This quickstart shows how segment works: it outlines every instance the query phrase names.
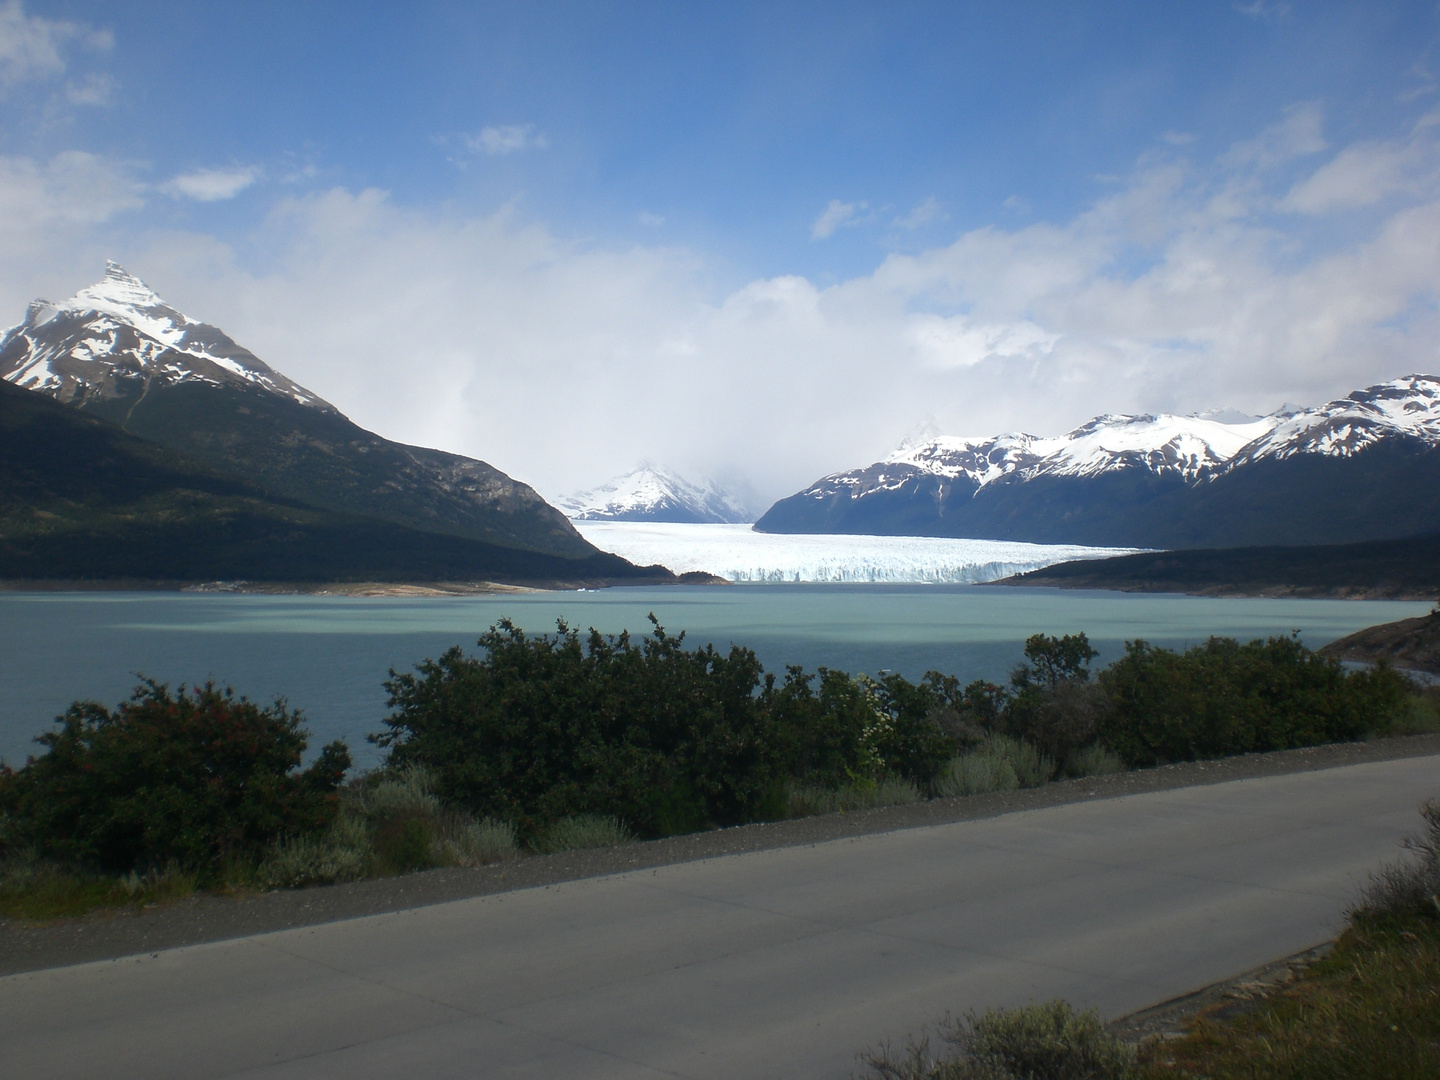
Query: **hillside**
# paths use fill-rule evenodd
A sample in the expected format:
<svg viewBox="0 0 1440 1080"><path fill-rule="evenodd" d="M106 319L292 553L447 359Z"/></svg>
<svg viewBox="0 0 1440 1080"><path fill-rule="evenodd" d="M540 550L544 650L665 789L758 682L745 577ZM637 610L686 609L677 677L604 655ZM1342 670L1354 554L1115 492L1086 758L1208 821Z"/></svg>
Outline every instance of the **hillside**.
<svg viewBox="0 0 1440 1080"><path fill-rule="evenodd" d="M384 521L333 512L272 495L49 398L0 382L0 580L41 580L202 582L216 580L307 582L356 581L489 581L523 583L633 583L674 581L663 568L642 569L605 553L571 559L449 535L422 532Z"/></svg>
<svg viewBox="0 0 1440 1080"><path fill-rule="evenodd" d="M1397 667L1440 675L1440 609L1425 616L1370 627L1326 645L1319 651L1340 660L1370 663L1385 662Z"/></svg>
<svg viewBox="0 0 1440 1080"><path fill-rule="evenodd" d="M1224 596L1266 595L1271 596L1432 599L1440 594L1440 534L1342 545L1278 546L1150 552L1088 561L1062 563L1006 579L996 584L1142 592L1172 592Z"/></svg>

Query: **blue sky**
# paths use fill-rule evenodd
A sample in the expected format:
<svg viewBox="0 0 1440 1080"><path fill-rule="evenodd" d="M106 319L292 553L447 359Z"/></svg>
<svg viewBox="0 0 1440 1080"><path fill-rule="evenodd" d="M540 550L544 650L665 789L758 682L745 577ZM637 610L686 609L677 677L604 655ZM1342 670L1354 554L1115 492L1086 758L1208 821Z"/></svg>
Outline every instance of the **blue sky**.
<svg viewBox="0 0 1440 1080"><path fill-rule="evenodd" d="M382 434L478 455L556 495L647 458L752 484L762 501L882 454L917 424L973 435L1014 427L1050 434L1100 411L1252 409L1321 398L1413 370L1436 370L1435 343L1439 17L1435 3L752 4L130 4L3 2L0 12L0 301L16 320L32 295L74 292L116 256L185 311L223 326L265 358Z"/></svg>

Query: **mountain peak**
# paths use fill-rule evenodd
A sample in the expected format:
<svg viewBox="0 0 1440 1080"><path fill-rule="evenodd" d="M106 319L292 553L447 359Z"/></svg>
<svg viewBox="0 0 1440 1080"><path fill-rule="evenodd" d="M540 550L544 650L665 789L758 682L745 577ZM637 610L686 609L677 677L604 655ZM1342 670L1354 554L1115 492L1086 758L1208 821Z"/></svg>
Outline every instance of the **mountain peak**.
<svg viewBox="0 0 1440 1080"><path fill-rule="evenodd" d="M628 473L588 491L578 492L558 501L557 505L573 520L601 520L736 524L750 522L753 518L739 500L709 481L694 482L681 477L668 468L646 461Z"/></svg>
<svg viewBox="0 0 1440 1080"><path fill-rule="evenodd" d="M128 273L123 266L112 260L107 260L105 276L101 281L82 289L62 306L74 310L99 310L104 311L114 308L141 310L162 308L174 312L158 295L138 278ZM173 313L183 322L191 322L177 311Z"/></svg>
<svg viewBox="0 0 1440 1080"><path fill-rule="evenodd" d="M168 304L144 282L110 259L104 277L63 302L32 301L24 323L10 329L0 340L0 377L25 388L47 392L65 402L96 397L111 399L129 396L135 387L156 378L166 384L193 382L261 389L323 411L334 411L332 406L267 365L215 327L192 319Z"/></svg>

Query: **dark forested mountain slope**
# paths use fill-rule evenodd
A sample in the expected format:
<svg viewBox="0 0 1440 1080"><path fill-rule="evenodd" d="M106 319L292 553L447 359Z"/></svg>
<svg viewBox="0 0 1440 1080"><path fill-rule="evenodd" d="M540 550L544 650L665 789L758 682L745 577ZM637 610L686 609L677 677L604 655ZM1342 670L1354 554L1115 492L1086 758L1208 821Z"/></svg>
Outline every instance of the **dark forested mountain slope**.
<svg viewBox="0 0 1440 1080"><path fill-rule="evenodd" d="M674 578L659 568L641 569L607 553L569 559L455 536L420 532L389 522L321 509L267 494L160 445L132 436L105 420L0 382L0 579L186 581L234 580L304 582L355 581L495 581L550 583L670 581Z"/></svg>

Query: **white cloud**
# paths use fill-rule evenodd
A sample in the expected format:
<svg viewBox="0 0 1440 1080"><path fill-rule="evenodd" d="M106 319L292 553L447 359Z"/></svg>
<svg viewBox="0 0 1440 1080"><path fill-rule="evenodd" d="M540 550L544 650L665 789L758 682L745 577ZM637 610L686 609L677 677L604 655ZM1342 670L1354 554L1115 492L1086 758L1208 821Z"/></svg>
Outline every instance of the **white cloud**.
<svg viewBox="0 0 1440 1080"><path fill-rule="evenodd" d="M838 199L832 199L826 208L812 224L811 235L814 240L828 239L840 227L857 223L856 215L867 207L867 202L845 203Z"/></svg>
<svg viewBox="0 0 1440 1080"><path fill-rule="evenodd" d="M42 162L26 157L0 157L0 231L26 231L49 225L93 225L105 222L120 212L142 206L141 185L128 165L80 151L67 151Z"/></svg>
<svg viewBox="0 0 1440 1080"><path fill-rule="evenodd" d="M1287 109L1281 121L1267 128L1255 139L1237 142L1222 159L1230 167L1243 167L1272 168L1298 158L1315 154L1325 150L1328 145L1323 136L1323 114L1318 104L1311 102L1295 104Z"/></svg>
<svg viewBox="0 0 1440 1080"><path fill-rule="evenodd" d="M20 0L6 0L0 7L0 88L27 81L47 79L62 74L66 69L65 49L74 43L99 52L113 47L113 37L108 30L95 31L80 23L26 15Z"/></svg>
<svg viewBox="0 0 1440 1080"><path fill-rule="evenodd" d="M27 301L38 296L70 295L79 284L87 283L113 247L108 236L127 213L143 207L143 186L131 164L71 150L42 161L27 157L0 157L0 276L0 326L19 321Z"/></svg>
<svg viewBox="0 0 1440 1080"><path fill-rule="evenodd" d="M897 218L893 223L897 227L907 230L914 230L927 225L939 223L948 220L949 216L937 199L932 196L925 199L914 207L908 214L901 218Z"/></svg>
<svg viewBox="0 0 1440 1080"><path fill-rule="evenodd" d="M547 148L549 144L548 138L542 133L538 133L533 124L515 125L487 126L475 134L464 134L459 137L461 143L472 153L482 153L493 156L502 156L522 151Z"/></svg>
<svg viewBox="0 0 1440 1080"><path fill-rule="evenodd" d="M189 173L178 175L160 186L159 190L174 197L183 197L202 202L210 202L230 199L255 183L263 173L257 166L238 168L199 169Z"/></svg>
<svg viewBox="0 0 1440 1080"><path fill-rule="evenodd" d="M665 223L665 217L651 212L641 212L638 216L639 223L647 227L653 228L662 227Z"/></svg>
<svg viewBox="0 0 1440 1080"><path fill-rule="evenodd" d="M1437 120L1433 113L1420 119L1409 139L1394 141L1368 141L1349 145L1309 176L1295 184L1280 203L1281 209L1310 214L1321 214L1337 210L1371 205L1398 195L1420 196L1435 190L1440 179L1440 147L1434 130Z"/></svg>
<svg viewBox="0 0 1440 1080"><path fill-rule="evenodd" d="M1268 21L1277 21L1290 15L1292 10L1291 4L1282 0L1250 0L1250 2L1236 2L1233 6L1236 11L1251 18Z"/></svg>
<svg viewBox="0 0 1440 1080"><path fill-rule="evenodd" d="M115 87L115 80L106 74L92 73L81 80L71 82L67 85L65 95L69 104L92 106L106 106L111 103Z"/></svg>
<svg viewBox="0 0 1440 1080"><path fill-rule="evenodd" d="M1417 165L1362 225L1329 234L1324 216L1299 221L1276 213L1304 159L1275 172L1272 138L1206 163L1148 158L1107 196L1069 220L972 229L942 247L887 258L871 272L826 287L800 275L776 275L715 292L724 268L690 251L657 245L607 249L563 237L510 209L486 216L405 209L376 190L281 198L266 226L247 238L247 255L265 270L246 270L236 253L204 235L167 233L111 244L106 224L141 197L127 168L83 155L39 163L0 158L0 239L26 238L0 266L0 296L15 319L39 285L16 286L14 266L46 284L65 274L69 292L90 281L111 252L184 310L219 324L262 357L383 435L482 457L553 496L603 480L648 457L700 475L749 474L764 500L786 495L823 473L876 460L923 416L954 433L1057 432L1104 411L1271 410L1284 401L1315 402L1403 372L1440 368L1440 196ZM1400 140L1342 147L1310 170L1313 179L1350 155L1385 160L1437 131L1426 126Z"/></svg>

